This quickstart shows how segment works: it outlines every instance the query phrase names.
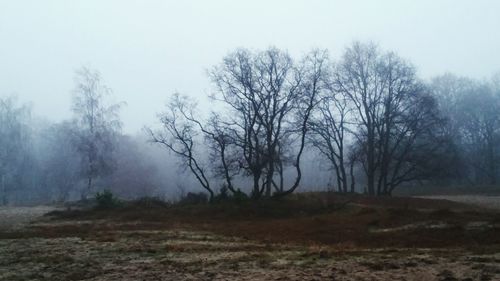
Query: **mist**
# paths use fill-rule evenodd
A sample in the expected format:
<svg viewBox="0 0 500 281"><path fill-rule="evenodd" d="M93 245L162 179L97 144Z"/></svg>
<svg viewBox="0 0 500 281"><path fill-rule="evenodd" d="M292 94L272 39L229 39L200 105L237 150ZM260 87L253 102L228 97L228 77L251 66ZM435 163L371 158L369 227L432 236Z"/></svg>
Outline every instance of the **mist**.
<svg viewBox="0 0 500 281"><path fill-rule="evenodd" d="M183 163L184 159L151 139L151 133L162 128L160 115L164 113L172 96L177 92L197 104L197 121L209 120L211 109L222 116L226 109L211 98L220 91L209 72L233 51L243 48L255 53L275 47L297 62L312 50L325 50L328 54L328 63L338 64L353 42L376 45L380 52L394 52L408 65L415 68L415 75L438 105L437 112L449 129L447 155L451 162L439 177L429 175L409 181L411 186L431 183L462 184L496 184L496 159L471 159L466 153L476 156L491 153L476 151L469 146L479 147L480 140L468 134L480 129L481 124L463 120L455 110L463 110L479 120L485 106L497 103L500 58L496 54L500 44L496 28L500 23L497 13L500 5L492 1L461 2L453 1L422 1L418 3L407 1L385 1L377 4L365 1L315 1L309 4L304 1L236 3L232 1L187 1L182 3L171 1L151 1L144 3L129 1L86 1L12 2L6 1L0 4L0 74L3 78L0 87L2 98L6 142L13 142L11 146L6 145L5 159L19 160L3 160L4 175L11 174L9 187L4 186L4 204L74 200L85 195L81 150L74 140L79 116L84 119L75 98L78 94L79 73L83 69L96 76L107 92L101 101L109 106L120 105L113 114L112 136L107 147L95 155L109 152L110 163L103 166L104 174L95 172L95 191L109 189L124 197L158 196L174 198L187 190L202 190L196 178ZM339 163L328 161L328 155L317 138L308 136L303 154L300 190L342 190L341 182L357 182L356 191L365 193L367 187L362 165L356 165L349 180L339 179ZM206 143L201 135L195 138L200 162L215 161L205 147ZM233 177L247 193L250 179L240 172ZM472 94L478 106L466 108L466 101ZM346 139L346 150L353 150L354 136ZM286 170L285 181L292 181L293 165ZM219 186L223 181L216 173L207 173ZM6 128L8 122L15 122L17 130ZM14 132L24 139L8 138ZM16 150L14 158L9 158L7 152Z"/></svg>
<svg viewBox="0 0 500 281"><path fill-rule="evenodd" d="M394 51L417 66L420 77L427 79L448 72L477 79L487 78L497 71L500 59L495 55L500 46L497 28L500 24L497 14L500 9L498 2L487 1L464 1L384 1L377 3L366 1L272 1L241 2L227 1L150 1L143 3L132 1L47 1L1 1L0 6L0 74L3 78L0 88L1 96L17 95L21 103L31 103L33 115L57 122L71 117L71 94L74 72L83 65L99 70L114 93L116 101L126 101L128 105L122 109L123 131L129 134L136 134L145 126L156 122L155 114L160 111L172 92L178 91L206 102L205 95L213 91L205 71L219 62L224 55L237 48L262 49L272 46L289 51L293 57L299 57L313 48L329 49L333 57L339 57L345 46L356 40L375 42L385 49Z"/></svg>
<svg viewBox="0 0 500 281"><path fill-rule="evenodd" d="M273 0L203 0L84 0L1 0L0 9L0 280L496 280L500 279L500 0L379 0Z"/></svg>

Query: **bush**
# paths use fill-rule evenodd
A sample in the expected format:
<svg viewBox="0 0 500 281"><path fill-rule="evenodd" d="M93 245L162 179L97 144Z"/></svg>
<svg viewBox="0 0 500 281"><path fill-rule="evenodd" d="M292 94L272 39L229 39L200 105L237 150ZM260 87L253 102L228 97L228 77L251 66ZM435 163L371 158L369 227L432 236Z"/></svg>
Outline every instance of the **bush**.
<svg viewBox="0 0 500 281"><path fill-rule="evenodd" d="M120 202L116 196L114 196L112 192L108 190L105 190L101 192L97 192L95 196L97 206L95 207L102 209L108 209L118 207L120 204Z"/></svg>
<svg viewBox="0 0 500 281"><path fill-rule="evenodd" d="M203 204L208 203L209 199L207 194L202 192L188 192L185 197L181 198L182 199L178 202L181 204Z"/></svg>
<svg viewBox="0 0 500 281"><path fill-rule="evenodd" d="M232 196L232 200L236 202L241 202L249 200L249 198L247 194L243 192L239 189L237 189L235 193Z"/></svg>
<svg viewBox="0 0 500 281"><path fill-rule="evenodd" d="M220 190L219 194L215 195L214 202L226 202L230 201L240 203L248 200L249 198L247 194L243 192L239 189L237 189L234 193L230 194L228 189L226 185L223 185L221 189Z"/></svg>
<svg viewBox="0 0 500 281"><path fill-rule="evenodd" d="M220 189L219 193L214 197L213 201L216 202L220 202L227 201L229 198L228 189L226 184L223 184L221 188Z"/></svg>

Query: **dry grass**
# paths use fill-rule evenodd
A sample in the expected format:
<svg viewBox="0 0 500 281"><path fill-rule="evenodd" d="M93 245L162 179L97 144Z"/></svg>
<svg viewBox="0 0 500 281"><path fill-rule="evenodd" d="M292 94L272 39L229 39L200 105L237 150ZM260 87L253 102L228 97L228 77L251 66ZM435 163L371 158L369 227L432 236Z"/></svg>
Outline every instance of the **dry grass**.
<svg viewBox="0 0 500 281"><path fill-rule="evenodd" d="M442 200L387 198L368 198L360 196L342 196L327 194L303 194L278 202L247 202L243 204L226 204L193 206L139 205L132 203L122 208L112 210L58 211L38 222L0 232L0 280L263 280L500 280L500 217L498 213Z"/></svg>

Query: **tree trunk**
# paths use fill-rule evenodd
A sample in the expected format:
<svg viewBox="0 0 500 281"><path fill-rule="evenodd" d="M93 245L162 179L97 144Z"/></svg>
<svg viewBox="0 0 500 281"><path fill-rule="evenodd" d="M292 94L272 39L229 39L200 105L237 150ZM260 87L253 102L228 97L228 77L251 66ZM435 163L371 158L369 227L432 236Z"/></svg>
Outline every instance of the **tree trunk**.
<svg viewBox="0 0 500 281"><path fill-rule="evenodd" d="M367 178L368 194L371 195L375 195L375 167L374 158L375 154L374 143L374 139L372 129L369 129L368 144L368 153L367 157L368 162L367 173Z"/></svg>
<svg viewBox="0 0 500 281"><path fill-rule="evenodd" d="M355 192L355 184L354 167L354 160L350 165L350 173L351 181L350 192L353 193Z"/></svg>
<svg viewBox="0 0 500 281"><path fill-rule="evenodd" d="M341 161L340 166L340 170L342 178L342 191L345 193L347 193L348 190L347 177L344 164L343 161L343 159L339 160Z"/></svg>
<svg viewBox="0 0 500 281"><path fill-rule="evenodd" d="M260 187L259 182L260 178L260 174L254 173L253 178L253 189L252 196L254 199L258 199L260 196Z"/></svg>
<svg viewBox="0 0 500 281"><path fill-rule="evenodd" d="M265 192L265 196L269 198L270 196L271 198L271 193L272 185L274 170L274 163L272 162L271 161L268 173L266 176L266 183Z"/></svg>

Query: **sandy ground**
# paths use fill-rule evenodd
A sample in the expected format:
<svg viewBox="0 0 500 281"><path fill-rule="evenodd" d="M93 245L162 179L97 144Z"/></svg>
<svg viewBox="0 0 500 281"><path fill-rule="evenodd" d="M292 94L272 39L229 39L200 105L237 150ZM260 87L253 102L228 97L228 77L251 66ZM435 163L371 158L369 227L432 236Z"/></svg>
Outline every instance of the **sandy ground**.
<svg viewBox="0 0 500 281"><path fill-rule="evenodd" d="M474 195L440 195L438 196L422 196L419 198L439 199L443 199L463 203L469 204L481 207L493 209L500 210L500 196L496 196Z"/></svg>
<svg viewBox="0 0 500 281"><path fill-rule="evenodd" d="M40 217L49 212L55 210L55 207L45 206L38 206L34 207L0 207L0 231L5 230L13 229L17 229L21 228L30 222L40 218Z"/></svg>

